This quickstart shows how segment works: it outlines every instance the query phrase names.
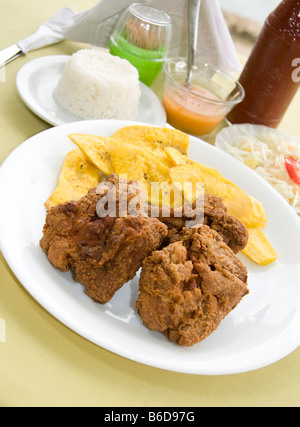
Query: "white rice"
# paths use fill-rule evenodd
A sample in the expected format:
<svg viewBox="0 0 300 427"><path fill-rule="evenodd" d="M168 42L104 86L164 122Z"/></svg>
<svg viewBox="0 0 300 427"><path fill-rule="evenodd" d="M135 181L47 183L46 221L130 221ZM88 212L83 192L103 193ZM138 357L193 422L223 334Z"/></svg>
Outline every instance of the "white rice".
<svg viewBox="0 0 300 427"><path fill-rule="evenodd" d="M109 119L132 120L136 118L141 93L140 92L139 75L137 69L126 60L102 51L96 48L80 50L73 54L67 63L53 94L58 104L77 117L84 119Z"/></svg>

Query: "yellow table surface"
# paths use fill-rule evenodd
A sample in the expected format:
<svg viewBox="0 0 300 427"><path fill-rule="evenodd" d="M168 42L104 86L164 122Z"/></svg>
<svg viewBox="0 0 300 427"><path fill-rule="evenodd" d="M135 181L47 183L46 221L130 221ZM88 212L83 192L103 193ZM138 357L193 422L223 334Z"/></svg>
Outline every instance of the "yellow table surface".
<svg viewBox="0 0 300 427"><path fill-rule="evenodd" d="M0 253L0 341L6 325L6 341L0 343L0 406L66 406L131 407L168 406L177 407L194 406L199 407L236 406L300 406L300 349L271 365L251 372L222 376L202 376L174 373L146 366L126 359L94 345L72 331L55 319L34 300L16 279ZM35 58L55 54L71 54L83 46L75 42L65 41L58 44L32 52L15 60L5 67L5 80L1 70L0 97L0 164L20 144L33 135L50 127L31 112L19 98L15 83L16 74L20 67ZM26 37L63 6L71 7L79 12L94 6L98 1L86 0L50 0L0 0L0 50ZM300 136L300 93L298 93L280 127L284 131Z"/></svg>

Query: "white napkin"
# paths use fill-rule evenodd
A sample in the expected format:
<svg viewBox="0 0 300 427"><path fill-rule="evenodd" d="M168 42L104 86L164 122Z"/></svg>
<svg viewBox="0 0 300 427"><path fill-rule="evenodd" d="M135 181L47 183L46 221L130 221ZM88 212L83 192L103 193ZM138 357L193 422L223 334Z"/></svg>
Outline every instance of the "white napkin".
<svg viewBox="0 0 300 427"><path fill-rule="evenodd" d="M36 33L17 43L24 53L67 39L102 47L108 47L110 35L121 13L131 4L133 0L102 0L92 8L80 13L68 8L64 8L59 11L48 21L39 28ZM217 0L201 0L198 43L196 58L204 62L210 63L218 67L223 71L229 73L240 71L241 67L234 44ZM187 36L188 20L187 16L188 0L141 0L141 2L163 9L171 16L173 29L172 41L169 56L186 56L188 47Z"/></svg>
<svg viewBox="0 0 300 427"><path fill-rule="evenodd" d="M36 32L23 40L18 42L17 45L22 51L25 54L33 50L50 45L54 44L61 41L65 38L65 33L66 29L74 25L74 18L78 15L77 12L69 8L64 8L59 10L56 14L38 28Z"/></svg>
<svg viewBox="0 0 300 427"><path fill-rule="evenodd" d="M217 0L202 0L200 11L199 34L197 47L198 55L202 62L206 62L219 67L223 72L231 73L240 71L242 67L236 51L236 49L225 20Z"/></svg>

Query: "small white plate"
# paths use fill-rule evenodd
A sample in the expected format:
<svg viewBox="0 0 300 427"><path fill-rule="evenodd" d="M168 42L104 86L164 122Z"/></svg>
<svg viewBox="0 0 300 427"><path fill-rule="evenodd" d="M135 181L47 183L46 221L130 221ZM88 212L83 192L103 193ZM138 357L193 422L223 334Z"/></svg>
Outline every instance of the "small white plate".
<svg viewBox="0 0 300 427"><path fill-rule="evenodd" d="M67 55L54 55L35 59L29 62L20 69L17 75L16 82L17 89L22 100L34 113L48 123L54 126L65 124L83 120L73 115L59 105L53 96L53 92L63 72L66 63L71 57ZM159 126L165 126L166 122L166 113L159 99L151 89L140 81L141 96L137 114L135 121L146 123Z"/></svg>
<svg viewBox="0 0 300 427"><path fill-rule="evenodd" d="M231 125L223 129L217 134L215 142L215 146L227 152L224 142L226 142L231 145L235 145L243 136L247 135L251 135L259 138L264 135L271 133L275 134L295 143L300 144L300 140L298 137L288 134L276 129L261 125L245 124L239 124L235 125Z"/></svg>
<svg viewBox="0 0 300 427"><path fill-rule="evenodd" d="M215 145L218 148L228 153L234 157L234 155L230 152L228 147L234 147L241 139L243 137L248 135L259 139L267 135L271 134L278 137L282 138L285 142L289 142L294 145L294 144L298 144L300 147L300 138L293 135L288 134L277 129L271 128L263 125L247 124L234 124L222 129L216 136ZM288 200L286 196L286 189L281 185L275 182L275 183L270 179L269 181L274 187L284 198ZM291 205L296 212L299 210L298 205L294 206L293 205L294 200L292 198ZM258 173L257 171L254 172Z"/></svg>
<svg viewBox="0 0 300 427"><path fill-rule="evenodd" d="M190 374L217 375L239 373L260 368L279 360L297 348L300 342L300 220L293 210L275 190L254 172L228 154L194 137L190 138L189 157L195 161L206 164L217 169L227 178L261 201L265 207L268 224L264 230L267 237L278 253L280 259L268 266L259 266L242 254L238 255L248 268L250 293L223 321L218 329L205 340L191 347L182 347L170 342L160 333L151 331L144 327L135 309L138 289L138 276L119 290L108 304L102 305L93 302L84 292L83 286L73 281L71 274L64 274L52 267L39 245L46 214L44 203L55 187L65 155L75 147L68 137L68 133L89 133L108 136L121 127L137 123L120 121L95 120L78 122L55 127L34 136L19 146L2 165L0 171L0 242L2 253L15 275L31 295L50 313L71 329L92 342L108 350L137 362L163 369Z"/></svg>

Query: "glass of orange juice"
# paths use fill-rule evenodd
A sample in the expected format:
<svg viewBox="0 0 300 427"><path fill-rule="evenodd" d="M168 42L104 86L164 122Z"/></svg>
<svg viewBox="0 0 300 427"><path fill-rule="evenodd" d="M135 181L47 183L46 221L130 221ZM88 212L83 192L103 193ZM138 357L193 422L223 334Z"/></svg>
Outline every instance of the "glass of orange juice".
<svg viewBox="0 0 300 427"><path fill-rule="evenodd" d="M231 110L234 106L242 101L245 95L244 90L240 83L229 75L208 64L196 62L193 67L192 78L190 85L186 87L185 83L187 71L187 59L179 57L166 60L164 64L164 71L165 79L163 97L163 105L166 111L168 123L175 128L194 136L204 136L210 134Z"/></svg>

